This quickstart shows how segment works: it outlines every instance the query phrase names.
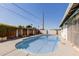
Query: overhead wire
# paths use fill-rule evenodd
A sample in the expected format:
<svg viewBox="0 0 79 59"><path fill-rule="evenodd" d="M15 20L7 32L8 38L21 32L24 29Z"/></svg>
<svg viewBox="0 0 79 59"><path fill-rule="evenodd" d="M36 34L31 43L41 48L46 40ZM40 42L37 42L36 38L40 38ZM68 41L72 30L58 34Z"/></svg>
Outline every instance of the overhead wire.
<svg viewBox="0 0 79 59"><path fill-rule="evenodd" d="M9 11L21 17L26 20L26 19L29 20L31 19L28 18L27 18L19 13L16 12L10 9L0 5L0 7L1 7L8 10ZM31 21L32 21L33 20L31 20Z"/></svg>
<svg viewBox="0 0 79 59"><path fill-rule="evenodd" d="M20 9L26 13L27 13L32 16L38 19L38 17L29 11L24 9L18 5L14 3L12 3L13 5Z"/></svg>

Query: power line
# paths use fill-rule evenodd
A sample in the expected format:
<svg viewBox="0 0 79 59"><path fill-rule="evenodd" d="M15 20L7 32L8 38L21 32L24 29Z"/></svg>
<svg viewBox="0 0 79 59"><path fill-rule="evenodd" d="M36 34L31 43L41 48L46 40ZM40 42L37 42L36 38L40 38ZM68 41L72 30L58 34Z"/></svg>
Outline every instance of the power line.
<svg viewBox="0 0 79 59"><path fill-rule="evenodd" d="M13 5L20 9L26 13L27 13L36 18L38 18L38 17L34 15L34 14L29 11L24 9L18 5L14 3L13 4Z"/></svg>
<svg viewBox="0 0 79 59"><path fill-rule="evenodd" d="M27 20L25 19L29 20L29 18L27 18L24 16L14 11L2 6L0 6L1 7L8 10L9 11L16 14L17 15L18 15L24 19ZM32 20L31 19L31 21L32 21Z"/></svg>

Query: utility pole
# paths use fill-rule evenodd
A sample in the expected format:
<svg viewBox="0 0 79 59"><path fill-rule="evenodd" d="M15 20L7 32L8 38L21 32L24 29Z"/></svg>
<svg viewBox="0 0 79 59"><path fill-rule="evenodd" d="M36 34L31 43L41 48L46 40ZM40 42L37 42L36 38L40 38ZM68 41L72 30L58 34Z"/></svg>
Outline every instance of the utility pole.
<svg viewBox="0 0 79 59"><path fill-rule="evenodd" d="M43 14L42 23L42 28L44 31L44 12L43 10Z"/></svg>

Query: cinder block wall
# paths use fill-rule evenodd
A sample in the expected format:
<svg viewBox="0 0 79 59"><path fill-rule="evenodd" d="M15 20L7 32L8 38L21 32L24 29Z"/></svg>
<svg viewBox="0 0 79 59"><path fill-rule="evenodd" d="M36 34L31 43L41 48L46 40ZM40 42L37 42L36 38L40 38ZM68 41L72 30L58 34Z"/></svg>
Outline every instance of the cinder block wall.
<svg viewBox="0 0 79 59"><path fill-rule="evenodd" d="M57 31L55 30L48 30L48 34L56 35Z"/></svg>
<svg viewBox="0 0 79 59"><path fill-rule="evenodd" d="M41 30L39 31L43 34L47 34L47 31L45 30Z"/></svg>

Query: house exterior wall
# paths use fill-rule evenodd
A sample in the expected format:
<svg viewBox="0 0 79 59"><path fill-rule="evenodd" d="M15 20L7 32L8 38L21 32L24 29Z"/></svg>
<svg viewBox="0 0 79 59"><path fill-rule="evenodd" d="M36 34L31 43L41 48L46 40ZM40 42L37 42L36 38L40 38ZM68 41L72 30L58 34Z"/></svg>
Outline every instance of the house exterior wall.
<svg viewBox="0 0 79 59"><path fill-rule="evenodd" d="M70 36L71 34L70 38L70 42L76 46L79 47L79 14L78 14L73 18L72 23L70 27L71 27L71 31L70 29L71 33Z"/></svg>
<svg viewBox="0 0 79 59"><path fill-rule="evenodd" d="M75 46L79 48L79 13L77 14L70 19L67 20L67 24L66 25L68 26L63 25L62 27L63 29L61 31L61 36L64 40L65 39L69 41Z"/></svg>
<svg viewBox="0 0 79 59"><path fill-rule="evenodd" d="M67 40L67 27L66 27L61 30L61 34L60 34L62 39Z"/></svg>

